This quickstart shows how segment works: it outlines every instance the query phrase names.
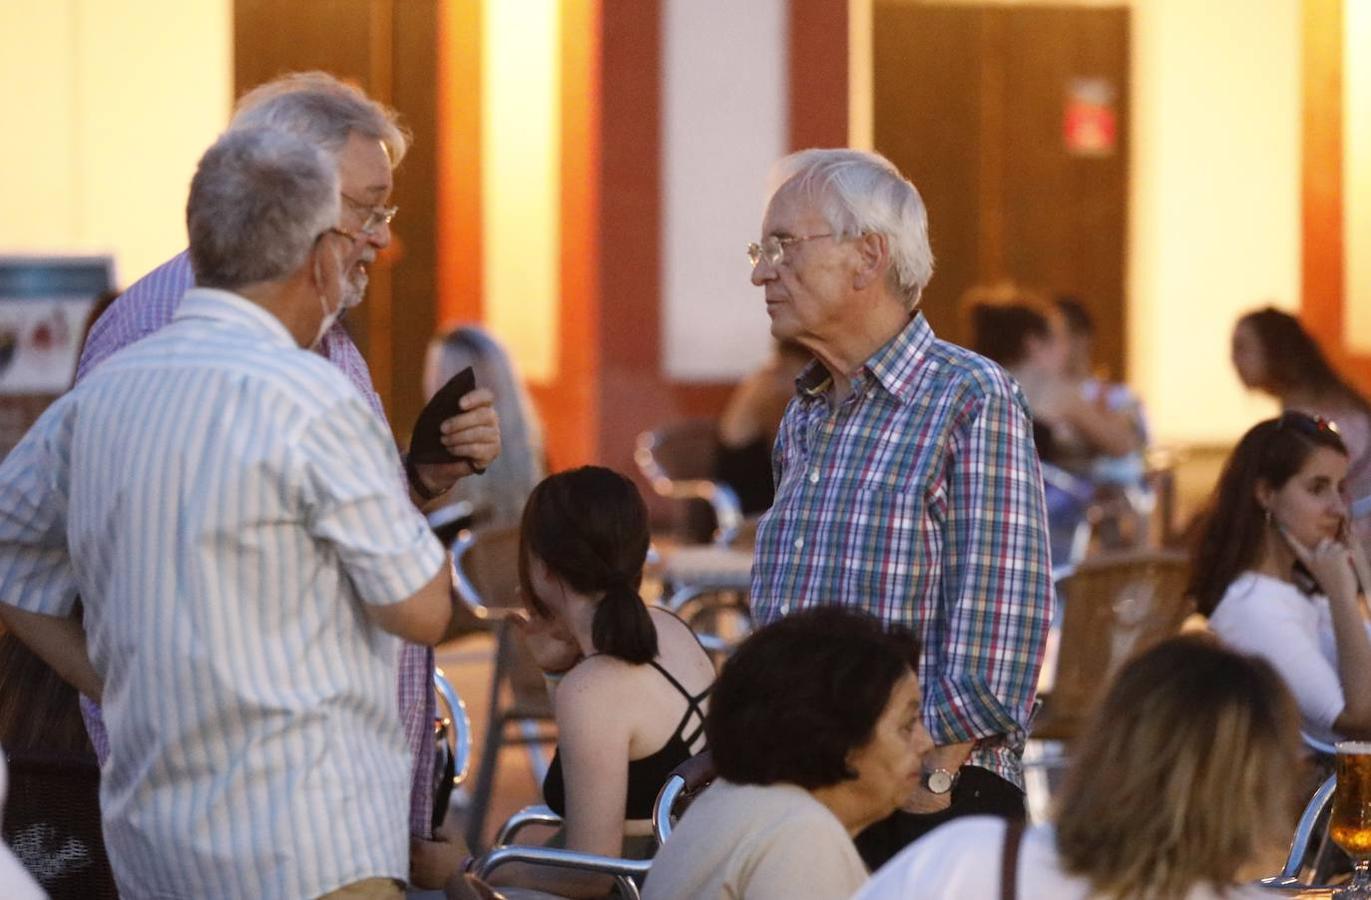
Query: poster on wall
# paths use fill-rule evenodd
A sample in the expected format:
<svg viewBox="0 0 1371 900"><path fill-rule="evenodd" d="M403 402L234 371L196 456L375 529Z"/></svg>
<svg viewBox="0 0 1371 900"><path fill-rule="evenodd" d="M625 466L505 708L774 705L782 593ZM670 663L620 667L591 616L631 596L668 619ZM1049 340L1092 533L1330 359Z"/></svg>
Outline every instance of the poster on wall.
<svg viewBox="0 0 1371 900"><path fill-rule="evenodd" d="M113 285L113 260L107 256L0 256L0 458L7 454L51 401L72 384L90 313L98 296Z"/></svg>

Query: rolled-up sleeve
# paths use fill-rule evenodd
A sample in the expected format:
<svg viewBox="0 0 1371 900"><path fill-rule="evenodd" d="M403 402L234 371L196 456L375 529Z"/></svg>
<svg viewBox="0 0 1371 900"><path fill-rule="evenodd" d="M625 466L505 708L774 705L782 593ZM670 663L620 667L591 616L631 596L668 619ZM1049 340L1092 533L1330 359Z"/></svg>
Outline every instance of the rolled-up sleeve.
<svg viewBox="0 0 1371 900"><path fill-rule="evenodd" d="M363 603L384 606L407 599L435 575L445 559L445 552L407 496L395 475L399 461L389 434L359 394L332 406L327 414L308 424L298 451L299 464L304 471L310 533L332 545Z"/></svg>
<svg viewBox="0 0 1371 900"><path fill-rule="evenodd" d="M75 576L67 546L67 493L73 402L69 395L50 406L0 465L0 602L28 611L64 617L72 613L77 593Z"/></svg>
<svg viewBox="0 0 1371 900"><path fill-rule="evenodd" d="M948 634L926 690L931 693L929 729L940 744L1004 735L1017 745L1028 726L1053 605L1048 535L1041 476L1026 409L1019 397L1008 391L988 394L968 405L962 427L954 432L949 456L943 590Z"/></svg>

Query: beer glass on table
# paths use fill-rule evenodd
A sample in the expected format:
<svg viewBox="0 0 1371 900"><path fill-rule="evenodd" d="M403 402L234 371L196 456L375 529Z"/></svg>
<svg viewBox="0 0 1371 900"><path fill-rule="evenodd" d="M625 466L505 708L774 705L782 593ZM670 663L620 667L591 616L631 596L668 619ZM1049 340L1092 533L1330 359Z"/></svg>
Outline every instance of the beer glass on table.
<svg viewBox="0 0 1371 900"><path fill-rule="evenodd" d="M1330 821L1330 835L1333 841L1352 858L1354 865L1353 877L1350 883L1333 894L1334 898L1349 900L1371 900L1371 741L1345 741L1335 744L1337 781Z"/></svg>

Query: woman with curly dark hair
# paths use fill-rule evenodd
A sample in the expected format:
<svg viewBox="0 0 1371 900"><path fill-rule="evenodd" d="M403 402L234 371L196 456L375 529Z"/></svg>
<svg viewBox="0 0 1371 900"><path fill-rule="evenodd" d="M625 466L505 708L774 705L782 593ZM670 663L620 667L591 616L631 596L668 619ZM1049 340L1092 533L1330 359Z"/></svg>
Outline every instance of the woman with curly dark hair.
<svg viewBox="0 0 1371 900"><path fill-rule="evenodd" d="M716 685L705 727L718 778L690 807L655 859L643 895L648 900L706 897L757 898L848 898L868 875L850 837L894 811L917 783L931 739L920 720L920 690L915 674L919 648L908 631L888 630L874 617L837 608L817 608L787 617L751 635L726 664Z"/></svg>

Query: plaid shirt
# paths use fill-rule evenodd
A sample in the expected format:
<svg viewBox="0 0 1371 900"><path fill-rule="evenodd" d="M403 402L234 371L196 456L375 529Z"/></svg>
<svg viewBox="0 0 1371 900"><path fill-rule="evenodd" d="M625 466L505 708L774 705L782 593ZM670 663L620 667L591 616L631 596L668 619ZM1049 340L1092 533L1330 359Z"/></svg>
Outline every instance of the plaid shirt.
<svg viewBox="0 0 1371 900"><path fill-rule="evenodd" d="M1022 788L1022 754L1053 604L1042 481L1027 408L1018 387L1000 367L960 347L936 339L921 313L854 376L851 393L834 412L829 410L829 374L815 362L802 374L777 436L773 457L777 488L775 503L759 524L752 581L752 607L762 625L793 611L824 603L855 607L911 629L920 639L924 721L938 745L975 740L969 761Z"/></svg>
<svg viewBox="0 0 1371 900"><path fill-rule="evenodd" d="M135 283L104 312L91 328L78 364L77 382L108 356L169 324L184 293L193 286L194 280L188 252L182 252ZM436 708L432 683L434 660L432 648L404 643L400 654L398 693L400 716L414 761L410 810L410 830L415 836L430 836L433 799L434 742L432 729ZM326 333L319 349L361 393L377 416L386 420L381 403L373 388L365 359L340 323ZM99 759L103 763L109 752L108 738L98 708L83 696L82 706L87 728Z"/></svg>

